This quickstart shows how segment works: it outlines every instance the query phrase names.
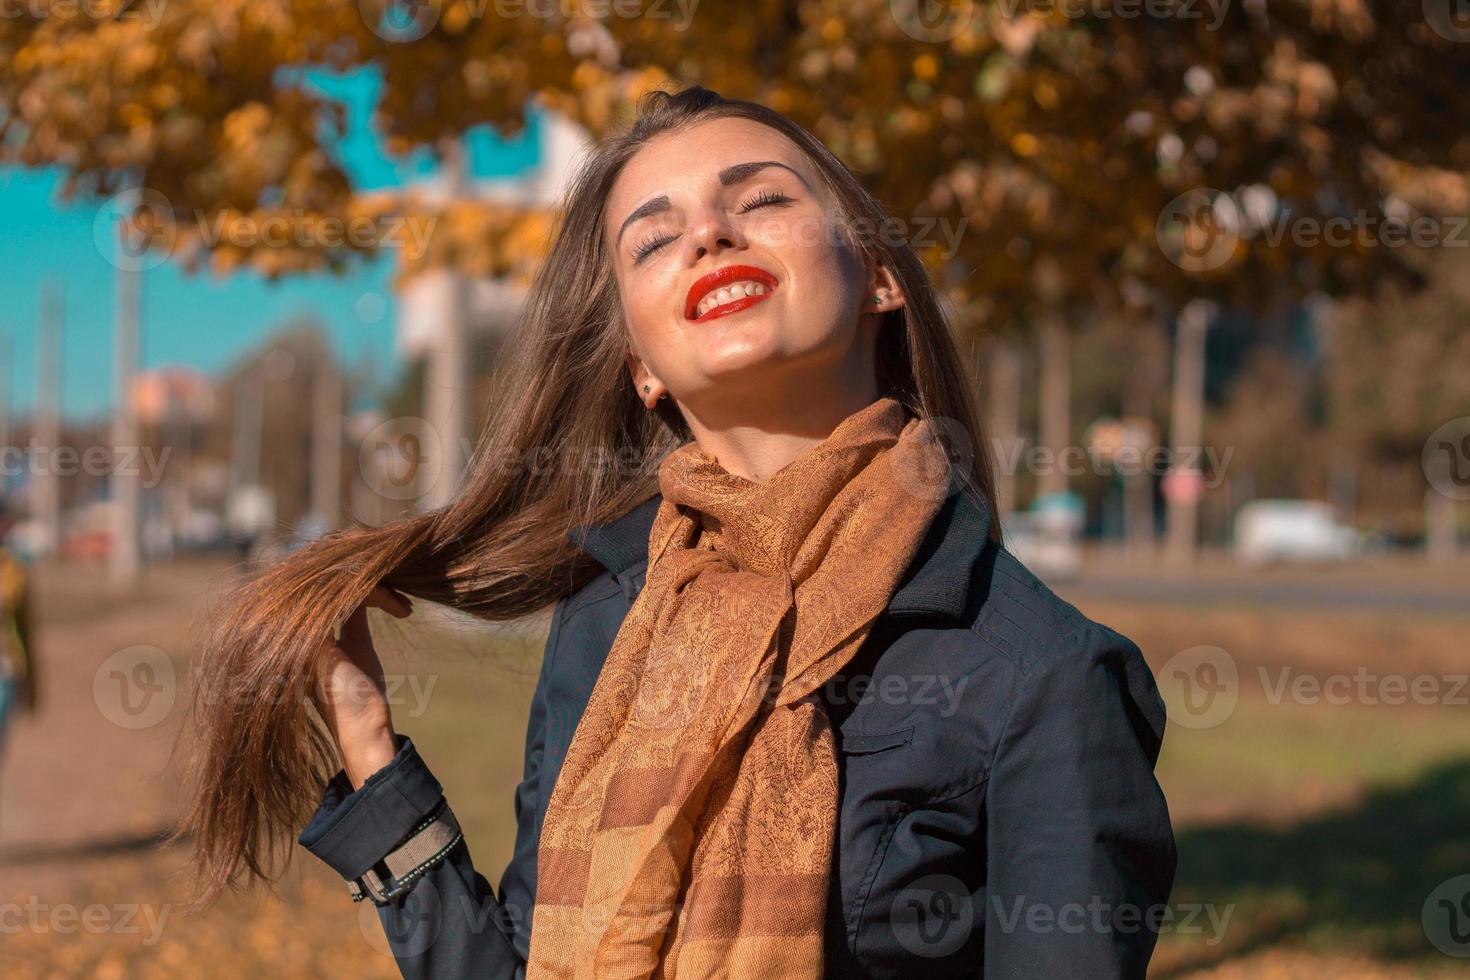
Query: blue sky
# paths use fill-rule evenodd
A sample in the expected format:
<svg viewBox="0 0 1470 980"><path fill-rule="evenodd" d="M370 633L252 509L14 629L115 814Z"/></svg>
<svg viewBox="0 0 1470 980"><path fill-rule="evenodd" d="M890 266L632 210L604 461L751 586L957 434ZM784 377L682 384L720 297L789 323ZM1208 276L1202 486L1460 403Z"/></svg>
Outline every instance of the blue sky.
<svg viewBox="0 0 1470 980"><path fill-rule="evenodd" d="M102 202L83 200L63 204L56 193L62 181L57 173L0 167L0 333L10 338L12 407L23 415L35 399L36 329L42 284L49 279L61 283L65 296L63 356L63 412L72 418L105 412L113 402L112 353L114 270L94 244L94 224ZM340 359L351 366L372 360L379 378L394 376L393 329L397 305L390 287L394 257L385 254L342 275L293 276L273 283L249 271L220 278L205 270L192 275L170 263L144 271L141 361L145 369L181 363L212 372L220 370L286 320L299 315L314 315L327 327ZM349 130L334 150L356 186L366 189L392 187L432 171L432 160L423 152L403 161L387 158L369 122L381 82L374 72L362 71L340 78L311 73L307 83L348 105ZM477 176L511 175L536 164L538 157L538 120L533 116L525 134L502 143L488 127L476 129L466 136L471 170Z"/></svg>

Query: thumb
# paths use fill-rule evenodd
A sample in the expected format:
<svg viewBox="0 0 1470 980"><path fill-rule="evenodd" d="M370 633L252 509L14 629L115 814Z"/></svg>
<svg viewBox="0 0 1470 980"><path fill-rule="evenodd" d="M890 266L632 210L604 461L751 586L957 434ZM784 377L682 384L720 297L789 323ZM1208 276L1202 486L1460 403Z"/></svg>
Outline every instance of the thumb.
<svg viewBox="0 0 1470 980"><path fill-rule="evenodd" d="M357 649L365 647L371 650L372 642L371 632L368 625L365 605L359 605L349 616L343 625L339 642L341 646L351 654Z"/></svg>

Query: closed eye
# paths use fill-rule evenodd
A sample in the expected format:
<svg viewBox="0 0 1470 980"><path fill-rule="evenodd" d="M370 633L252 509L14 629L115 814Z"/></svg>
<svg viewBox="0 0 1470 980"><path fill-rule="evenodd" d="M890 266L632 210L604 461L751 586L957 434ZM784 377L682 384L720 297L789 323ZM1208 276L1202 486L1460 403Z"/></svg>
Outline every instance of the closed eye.
<svg viewBox="0 0 1470 980"><path fill-rule="evenodd" d="M788 203L794 200L783 193L776 191L761 191L751 199L742 204L739 208L739 213L745 213L760 207Z"/></svg>
<svg viewBox="0 0 1470 980"><path fill-rule="evenodd" d="M761 191L740 205L737 212L742 214L763 207L791 203L794 199L787 195L778 191ZM651 236L636 245L633 251L635 265L674 240L678 236L669 234Z"/></svg>
<svg viewBox="0 0 1470 980"><path fill-rule="evenodd" d="M639 243L634 249L634 261L635 265L643 260L649 255L671 242L676 236L669 234L651 236Z"/></svg>

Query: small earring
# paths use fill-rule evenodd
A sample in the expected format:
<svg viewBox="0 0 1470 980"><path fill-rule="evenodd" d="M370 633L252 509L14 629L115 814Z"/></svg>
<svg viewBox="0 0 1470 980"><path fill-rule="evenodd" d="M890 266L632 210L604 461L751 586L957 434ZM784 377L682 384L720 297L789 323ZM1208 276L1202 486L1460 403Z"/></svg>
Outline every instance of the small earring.
<svg viewBox="0 0 1470 980"><path fill-rule="evenodd" d="M883 300L883 293L877 293L873 295L873 303L881 303Z"/></svg>
<svg viewBox="0 0 1470 980"><path fill-rule="evenodd" d="M650 391L650 386L646 384L642 386L643 393L647 393Z"/></svg>

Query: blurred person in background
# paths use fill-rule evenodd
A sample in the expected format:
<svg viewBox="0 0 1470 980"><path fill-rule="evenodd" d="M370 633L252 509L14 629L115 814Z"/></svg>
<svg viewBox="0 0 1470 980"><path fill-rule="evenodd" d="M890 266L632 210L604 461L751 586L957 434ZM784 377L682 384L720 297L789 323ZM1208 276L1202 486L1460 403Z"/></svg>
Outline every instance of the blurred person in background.
<svg viewBox="0 0 1470 980"><path fill-rule="evenodd" d="M15 549L7 545L7 537L17 521L4 501L0 499L0 763L3 763L8 725L12 717L20 712L34 709L37 703L37 680L31 616L31 596L28 569Z"/></svg>
<svg viewBox="0 0 1470 980"><path fill-rule="evenodd" d="M272 876L293 835L375 906L405 977L625 976L1144 976L1177 859L1167 807L1153 773L1164 731L1164 704L1136 644L1058 599L1001 546L988 445L958 353L927 272L904 236L860 234L892 222L843 164L811 134L771 109L694 88L648 96L630 132L602 142L572 183L547 263L534 284L466 483L443 510L325 536L250 580L214 621L200 658L193 802L179 833L192 833L204 901L230 886ZM396 731L366 609L409 617L412 596L502 621L555 605L527 734L514 857L496 891L475 866L446 794L411 741ZM1038 909L1069 928L1032 929Z"/></svg>

